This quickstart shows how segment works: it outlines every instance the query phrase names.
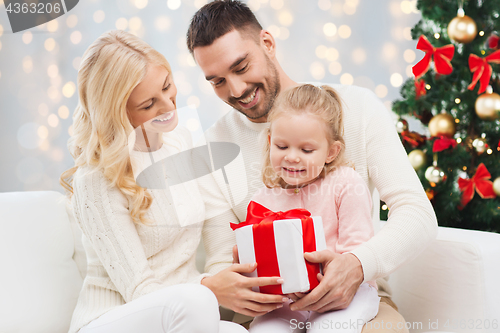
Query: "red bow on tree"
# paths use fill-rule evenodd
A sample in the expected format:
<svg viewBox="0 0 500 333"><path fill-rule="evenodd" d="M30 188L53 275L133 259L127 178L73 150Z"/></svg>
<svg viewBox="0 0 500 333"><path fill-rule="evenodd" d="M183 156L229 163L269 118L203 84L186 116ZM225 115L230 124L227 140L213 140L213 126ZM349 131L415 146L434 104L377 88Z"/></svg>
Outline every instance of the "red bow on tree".
<svg viewBox="0 0 500 333"><path fill-rule="evenodd" d="M493 183L490 181L491 175L483 163L481 163L478 167L475 175L470 179L464 179L460 177L458 180L458 184L461 191L463 191L461 200L461 204L458 208L461 210L471 201L476 190L482 199L491 199L497 197L493 189Z"/></svg>
<svg viewBox="0 0 500 333"><path fill-rule="evenodd" d="M443 136L441 136L435 140L433 144L433 152L440 152L449 148L452 147L454 148L457 144L455 139L450 138Z"/></svg>
<svg viewBox="0 0 500 333"><path fill-rule="evenodd" d="M480 58L480 57L474 54L470 54L469 59L469 66L470 70L473 74L473 78L472 82L468 87L469 90L473 90L475 86L478 81L480 82L480 88L478 94L483 93L488 85L492 74L492 67L488 63L495 63L500 64L500 50L498 50L484 58Z"/></svg>
<svg viewBox="0 0 500 333"><path fill-rule="evenodd" d="M454 45L450 44L446 45L442 47L435 48L429 41L425 36L421 35L417 44L416 48L425 52L426 53L423 59L416 64L416 65L412 67L412 71L417 79L424 75L427 71L429 69L432 56L434 56L435 69L437 73L447 75L451 74L453 69L451 63L452 57L453 59L455 49Z"/></svg>
<svg viewBox="0 0 500 333"><path fill-rule="evenodd" d="M423 79L421 80L415 80L416 98L417 99L421 96L426 95L426 91L425 86L426 85L424 80Z"/></svg>

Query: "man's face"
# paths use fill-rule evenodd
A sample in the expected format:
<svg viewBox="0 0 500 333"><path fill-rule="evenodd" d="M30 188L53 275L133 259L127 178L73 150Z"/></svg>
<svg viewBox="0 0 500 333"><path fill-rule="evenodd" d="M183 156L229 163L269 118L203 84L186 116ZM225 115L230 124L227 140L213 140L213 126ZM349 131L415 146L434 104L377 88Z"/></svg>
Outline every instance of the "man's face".
<svg viewBox="0 0 500 333"><path fill-rule="evenodd" d="M262 41L258 45L251 37L244 38L237 30L233 30L217 39L209 46L198 47L194 48L194 57L204 73L206 78L212 85L217 96L225 102L242 113L252 121L257 122L265 122L276 98L280 90L279 74L267 52L266 43Z"/></svg>

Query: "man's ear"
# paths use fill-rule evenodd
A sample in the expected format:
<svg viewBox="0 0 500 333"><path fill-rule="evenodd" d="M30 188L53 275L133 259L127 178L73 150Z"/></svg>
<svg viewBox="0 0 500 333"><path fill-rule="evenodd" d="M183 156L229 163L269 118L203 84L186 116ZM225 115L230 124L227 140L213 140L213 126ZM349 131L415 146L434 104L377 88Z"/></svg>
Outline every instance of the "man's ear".
<svg viewBox="0 0 500 333"><path fill-rule="evenodd" d="M266 30L261 30L259 36L261 43L262 47L263 46L266 53L269 57L274 58L276 53L276 44L274 39L270 32Z"/></svg>
<svg viewBox="0 0 500 333"><path fill-rule="evenodd" d="M330 146L326 160L326 163L330 163L331 162L337 157L341 150L341 143L337 141L336 141Z"/></svg>

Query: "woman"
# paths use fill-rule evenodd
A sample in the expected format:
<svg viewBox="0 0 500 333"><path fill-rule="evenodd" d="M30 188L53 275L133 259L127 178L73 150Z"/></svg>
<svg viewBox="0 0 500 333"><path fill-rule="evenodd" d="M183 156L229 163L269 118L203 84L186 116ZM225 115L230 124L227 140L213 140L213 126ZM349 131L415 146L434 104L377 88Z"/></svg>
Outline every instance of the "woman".
<svg viewBox="0 0 500 333"><path fill-rule="evenodd" d="M88 261L88 270L73 316L69 332L93 333L108 332L246 332L245 328L233 323L219 321L217 298L211 290L201 284L202 278L215 279L224 284L224 275L231 263L231 248L234 242L230 227L207 228L204 224L204 206L196 184L191 183L176 187L175 192L170 193L169 189L145 189L135 182L132 166L144 169L146 159L159 160L191 147L190 138L186 130L177 129L176 90L169 64L164 57L140 39L123 31L110 31L99 37L84 54L78 76L78 84L80 101L74 115L73 134L68 145L76 165L61 175L61 182L70 194L76 220L84 235L83 239ZM211 263L207 272L201 275L195 268L195 254L203 231L207 260ZM176 196L177 201L189 208L173 213L171 194ZM134 138L133 151L129 152L128 137Z"/></svg>

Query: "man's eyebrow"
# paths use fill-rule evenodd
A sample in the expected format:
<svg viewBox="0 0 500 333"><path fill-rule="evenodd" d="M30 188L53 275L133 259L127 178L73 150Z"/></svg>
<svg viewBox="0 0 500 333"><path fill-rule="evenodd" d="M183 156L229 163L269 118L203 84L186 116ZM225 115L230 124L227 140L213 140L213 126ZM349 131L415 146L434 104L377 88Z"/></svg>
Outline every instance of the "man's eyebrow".
<svg viewBox="0 0 500 333"><path fill-rule="evenodd" d="M244 55L235 60L232 64L229 69L231 70L235 68L236 67L248 57L248 53ZM213 79L218 76L213 75L205 77L207 81L209 81Z"/></svg>

